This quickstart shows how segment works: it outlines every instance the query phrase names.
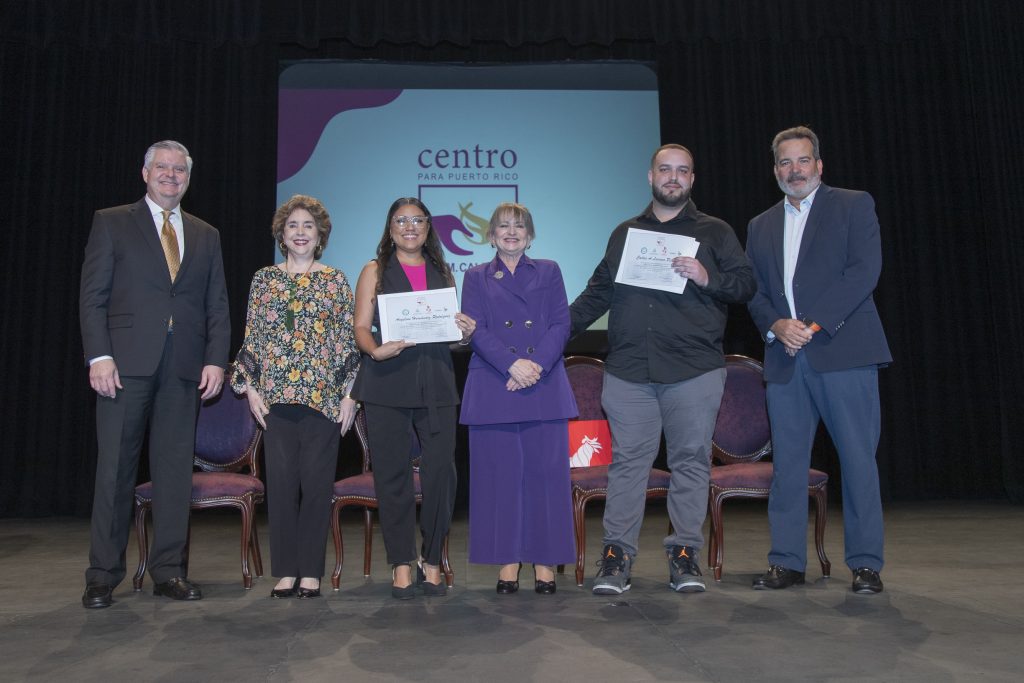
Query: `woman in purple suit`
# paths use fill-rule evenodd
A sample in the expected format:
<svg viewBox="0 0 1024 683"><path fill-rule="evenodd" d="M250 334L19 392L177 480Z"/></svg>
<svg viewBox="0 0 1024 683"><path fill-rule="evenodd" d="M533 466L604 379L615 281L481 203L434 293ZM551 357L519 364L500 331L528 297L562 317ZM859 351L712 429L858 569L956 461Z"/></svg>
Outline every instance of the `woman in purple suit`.
<svg viewBox="0 0 1024 683"><path fill-rule="evenodd" d="M511 202L499 205L490 219L488 238L497 251L496 259L468 270L464 278L462 310L477 322L462 403L461 422L470 428L470 527L469 556L470 562L501 565L497 585L499 595L518 591L518 573L522 562L534 563L536 593L555 593L554 565L575 562L570 485L567 420L578 413L561 357L570 331L569 311L561 271L554 261L528 258L525 253L535 235L533 220L526 207Z"/></svg>

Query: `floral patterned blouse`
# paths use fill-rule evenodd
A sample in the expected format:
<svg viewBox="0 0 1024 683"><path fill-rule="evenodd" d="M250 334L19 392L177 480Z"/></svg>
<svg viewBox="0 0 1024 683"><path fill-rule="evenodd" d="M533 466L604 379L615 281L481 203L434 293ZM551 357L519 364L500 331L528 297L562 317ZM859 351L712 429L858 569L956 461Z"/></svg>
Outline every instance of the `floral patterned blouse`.
<svg viewBox="0 0 1024 683"><path fill-rule="evenodd" d="M243 344L232 367L231 386L236 393L244 393L247 384L257 389L266 404L300 404L316 409L335 422L340 421L340 408L346 387L355 376L360 360L353 333L353 295L343 271L329 267L298 277L290 275L275 265L256 271L251 285Z"/></svg>

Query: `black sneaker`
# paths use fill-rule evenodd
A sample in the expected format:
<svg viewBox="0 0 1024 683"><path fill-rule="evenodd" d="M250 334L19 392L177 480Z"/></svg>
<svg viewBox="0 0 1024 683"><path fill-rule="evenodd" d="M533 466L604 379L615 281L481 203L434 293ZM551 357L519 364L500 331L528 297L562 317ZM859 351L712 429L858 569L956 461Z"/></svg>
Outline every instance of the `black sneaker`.
<svg viewBox="0 0 1024 683"><path fill-rule="evenodd" d="M878 572L866 567L861 567L853 571L852 589L854 593L861 594L874 594L882 592L883 585Z"/></svg>
<svg viewBox="0 0 1024 683"><path fill-rule="evenodd" d="M597 562L599 569L593 585L592 593L602 595L617 595L629 590L631 586L630 572L631 560L623 551L621 547L612 544L604 545L601 559Z"/></svg>
<svg viewBox="0 0 1024 683"><path fill-rule="evenodd" d="M696 550L690 546L672 546L669 552L670 587L677 592L703 592L706 588L702 575L696 559Z"/></svg>

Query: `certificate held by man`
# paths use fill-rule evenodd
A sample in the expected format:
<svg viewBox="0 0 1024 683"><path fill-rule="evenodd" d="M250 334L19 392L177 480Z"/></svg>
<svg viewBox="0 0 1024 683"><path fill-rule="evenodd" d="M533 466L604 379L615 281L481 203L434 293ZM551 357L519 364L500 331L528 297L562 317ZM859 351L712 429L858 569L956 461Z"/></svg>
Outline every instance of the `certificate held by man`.
<svg viewBox="0 0 1024 683"><path fill-rule="evenodd" d="M688 280L673 268L673 259L680 257L695 257L700 243L690 236L663 233L630 227L627 232L626 239L615 282L634 286L678 293L683 293Z"/></svg>
<svg viewBox="0 0 1024 683"><path fill-rule="evenodd" d="M446 342L457 341L463 337L455 322L455 314L459 311L455 287L430 290L377 295L377 300L381 327L382 343L393 341L404 341L417 343Z"/></svg>

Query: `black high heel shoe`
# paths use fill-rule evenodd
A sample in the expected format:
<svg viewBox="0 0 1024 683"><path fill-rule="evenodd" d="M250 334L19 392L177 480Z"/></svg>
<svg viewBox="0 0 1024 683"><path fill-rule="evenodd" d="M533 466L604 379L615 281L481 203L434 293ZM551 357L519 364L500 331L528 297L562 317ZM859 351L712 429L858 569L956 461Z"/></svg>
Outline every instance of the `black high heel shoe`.
<svg viewBox="0 0 1024 683"><path fill-rule="evenodd" d="M408 586L402 587L398 587L394 585L394 581L396 580L397 567L403 565L397 564L393 566L393 584L390 591L393 598L401 600L407 600L415 597L415 581L411 582Z"/></svg>
<svg viewBox="0 0 1024 683"><path fill-rule="evenodd" d="M299 583L299 579L297 576L291 587L282 589L274 588L271 593L271 597L277 599L289 598L295 596L296 594Z"/></svg>
<svg viewBox="0 0 1024 683"><path fill-rule="evenodd" d="M443 573L439 573L440 577L439 583L435 584L427 580L426 576L421 564L417 564L417 585L423 592L425 596L432 597L442 597L447 595L447 586Z"/></svg>
<svg viewBox="0 0 1024 683"><path fill-rule="evenodd" d="M321 597L321 593L319 585L315 588L305 588L300 585L298 579L296 583L297 597L300 599L316 598Z"/></svg>
<svg viewBox="0 0 1024 683"><path fill-rule="evenodd" d="M512 594L517 592L519 588L518 576L522 566L520 562L517 571L517 577L515 580L509 581L499 579L497 582L496 591L497 594Z"/></svg>
<svg viewBox="0 0 1024 683"><path fill-rule="evenodd" d="M535 592L542 595L550 595L555 593L557 588L555 580L547 581L543 581L535 578L535 588ZM535 577L536 577L536 565L534 564Z"/></svg>

